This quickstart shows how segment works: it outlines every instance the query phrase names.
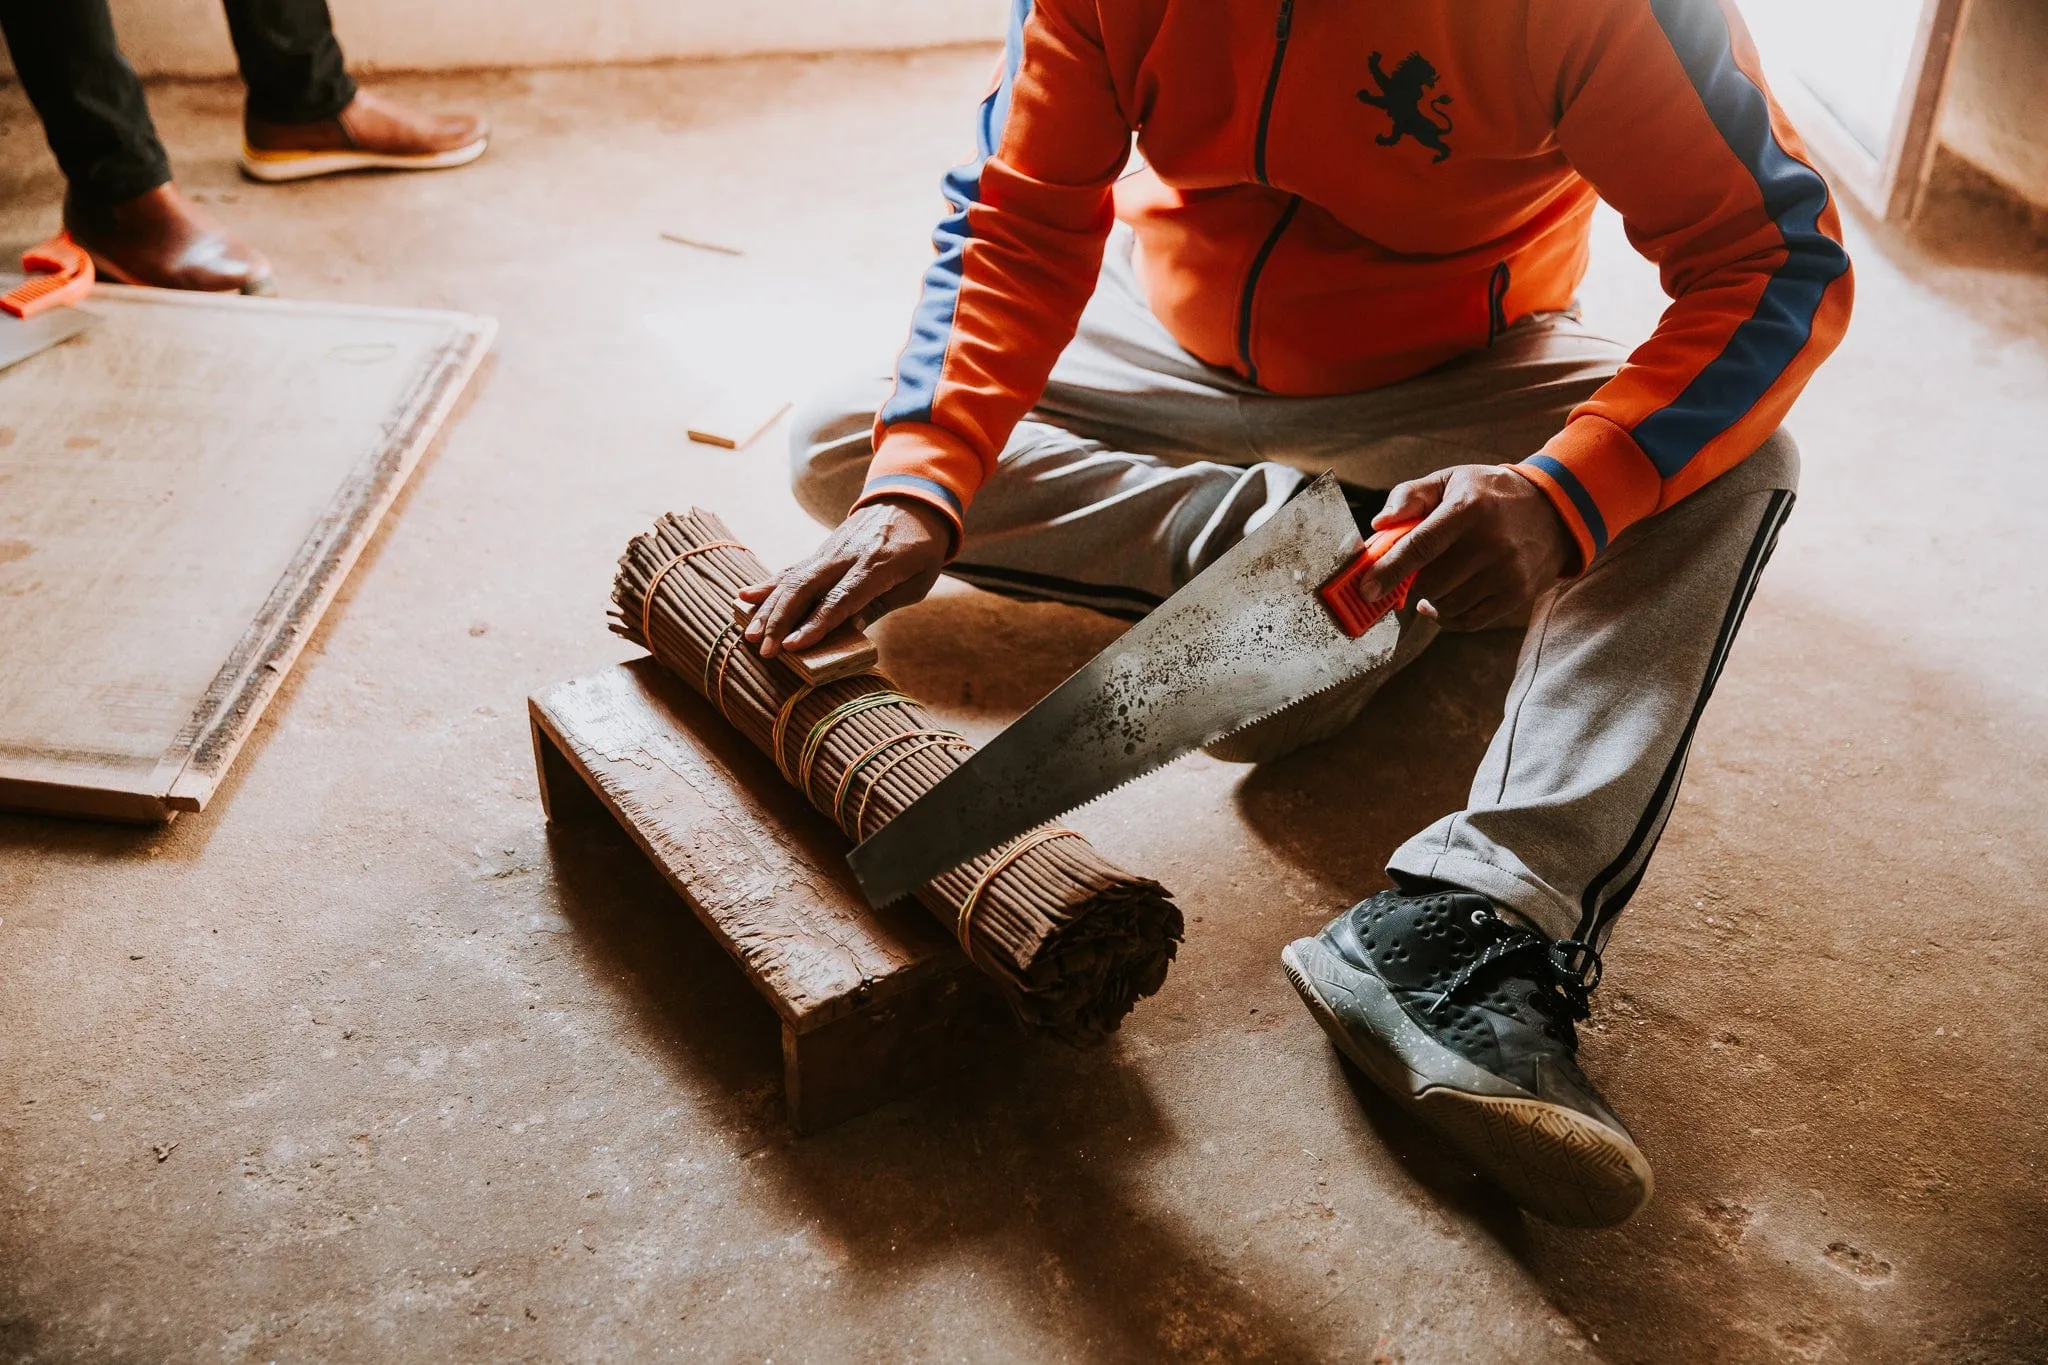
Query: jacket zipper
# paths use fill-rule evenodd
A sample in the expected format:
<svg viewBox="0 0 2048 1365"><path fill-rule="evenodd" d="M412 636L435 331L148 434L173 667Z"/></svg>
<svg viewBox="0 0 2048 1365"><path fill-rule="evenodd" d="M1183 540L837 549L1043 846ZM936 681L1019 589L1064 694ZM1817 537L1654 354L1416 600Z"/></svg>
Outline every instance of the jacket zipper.
<svg viewBox="0 0 2048 1365"><path fill-rule="evenodd" d="M1510 267L1505 260L1496 265L1490 279L1488 296L1489 326L1487 342L1489 346L1507 329L1505 302L1511 279Z"/></svg>
<svg viewBox="0 0 2048 1365"><path fill-rule="evenodd" d="M1293 196L1252 261L1240 301L1237 348L1246 379L1257 384L1257 370L1250 353L1254 301L1257 284L1271 254L1300 205L1300 196ZM1275 49L1258 121L1254 151L1254 176L1259 183L1268 185L1267 148L1271 119L1290 35L1294 0L1281 0L1275 28Z"/></svg>
<svg viewBox="0 0 2048 1365"><path fill-rule="evenodd" d="M1239 311L1237 349L1246 379L1253 384L1258 384L1258 372L1251 355L1252 326L1256 290L1263 271L1271 255L1302 203L1301 195L1291 197L1251 263L1242 294Z"/></svg>
<svg viewBox="0 0 2048 1365"><path fill-rule="evenodd" d="M1275 50L1258 122L1254 155L1254 175L1261 184L1269 184L1266 157L1266 150L1271 118L1291 30L1291 19L1294 0L1281 0L1275 31Z"/></svg>

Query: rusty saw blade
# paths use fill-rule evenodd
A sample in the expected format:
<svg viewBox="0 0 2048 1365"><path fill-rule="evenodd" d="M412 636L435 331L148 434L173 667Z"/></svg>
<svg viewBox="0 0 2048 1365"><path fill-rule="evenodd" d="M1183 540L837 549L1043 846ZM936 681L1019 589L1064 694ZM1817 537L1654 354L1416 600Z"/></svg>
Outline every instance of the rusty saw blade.
<svg viewBox="0 0 2048 1365"><path fill-rule="evenodd" d="M983 853L1222 737L1384 663L1393 652L1399 624L1390 615L1355 639L1344 633L1317 591L1360 553L1361 537L1334 475L1325 474L851 853L850 864L871 904L886 905Z"/></svg>

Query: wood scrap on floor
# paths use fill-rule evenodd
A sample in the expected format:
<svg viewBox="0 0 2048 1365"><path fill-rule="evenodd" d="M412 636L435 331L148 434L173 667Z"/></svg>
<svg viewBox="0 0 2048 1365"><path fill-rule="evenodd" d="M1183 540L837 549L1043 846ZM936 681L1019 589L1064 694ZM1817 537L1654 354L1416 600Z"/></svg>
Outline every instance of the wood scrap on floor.
<svg viewBox="0 0 2048 1365"><path fill-rule="evenodd" d="M663 239L676 244L711 253L741 258L745 254L741 249L664 230L659 234Z"/></svg>
<svg viewBox="0 0 2048 1365"><path fill-rule="evenodd" d="M614 585L614 628L710 699L731 724L774 760L783 777L855 841L874 831L957 767L972 744L941 726L878 672L815 686L778 661L763 660L744 640L731 608L738 588L767 578L767 569L710 513L667 516L629 544ZM1028 1028L1079 1044L1100 1041L1116 1028L1137 1001L1160 988L1183 931L1181 914L1161 885L1109 864L1078 833L1046 827L951 871L918 892L918 900L954 935Z"/></svg>
<svg viewBox="0 0 2048 1365"><path fill-rule="evenodd" d="M470 315L98 286L90 299L101 324L0 374L0 642L0 807L156 822L205 805L487 349L495 324Z"/></svg>
<svg viewBox="0 0 2048 1365"><path fill-rule="evenodd" d="M720 395L692 418L686 432L692 442L733 450L745 449L774 425L794 405L788 399L729 392Z"/></svg>

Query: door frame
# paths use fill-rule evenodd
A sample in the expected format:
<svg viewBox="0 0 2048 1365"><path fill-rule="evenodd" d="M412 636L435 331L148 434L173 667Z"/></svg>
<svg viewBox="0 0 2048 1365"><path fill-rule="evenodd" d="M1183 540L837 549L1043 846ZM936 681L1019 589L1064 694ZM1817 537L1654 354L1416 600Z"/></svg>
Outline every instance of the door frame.
<svg viewBox="0 0 2048 1365"><path fill-rule="evenodd" d="M1911 219L1919 209L1932 168L1939 118L1945 99L1958 38L1972 0L1924 0L1903 99L1893 117L1888 147L1881 159L1865 147L1792 69L1779 97L1811 150L1838 187L1868 213L1882 221L1903 222Z"/></svg>

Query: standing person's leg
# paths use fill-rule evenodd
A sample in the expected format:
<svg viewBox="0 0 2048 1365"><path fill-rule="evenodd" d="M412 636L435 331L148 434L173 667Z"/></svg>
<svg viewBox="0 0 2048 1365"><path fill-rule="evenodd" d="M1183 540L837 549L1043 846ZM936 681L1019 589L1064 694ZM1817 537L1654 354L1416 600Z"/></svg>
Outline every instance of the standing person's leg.
<svg viewBox="0 0 2048 1365"><path fill-rule="evenodd" d="M358 89L346 70L325 0L226 0L224 9L247 94L247 109L251 118L277 124L313 123L337 117L354 99Z"/></svg>
<svg viewBox="0 0 2048 1365"><path fill-rule="evenodd" d="M171 182L171 168L150 116L141 84L120 51L106 0L0 0L0 21L18 75L45 128L47 138L68 182L62 218L67 232L90 253L100 276L123 283L214 292L270 292L268 262L183 200Z"/></svg>
<svg viewBox="0 0 2048 1365"><path fill-rule="evenodd" d="M18 78L44 126L46 137L73 193L106 205L127 201L171 180L170 164L149 114L142 85L120 51L106 0L0 0L0 22Z"/></svg>
<svg viewBox="0 0 2048 1365"><path fill-rule="evenodd" d="M247 92L241 169L254 180L280 182L364 169L417 170L459 167L482 155L489 139L485 122L475 115L430 113L361 90L347 73L325 0L225 0L225 10Z"/></svg>

